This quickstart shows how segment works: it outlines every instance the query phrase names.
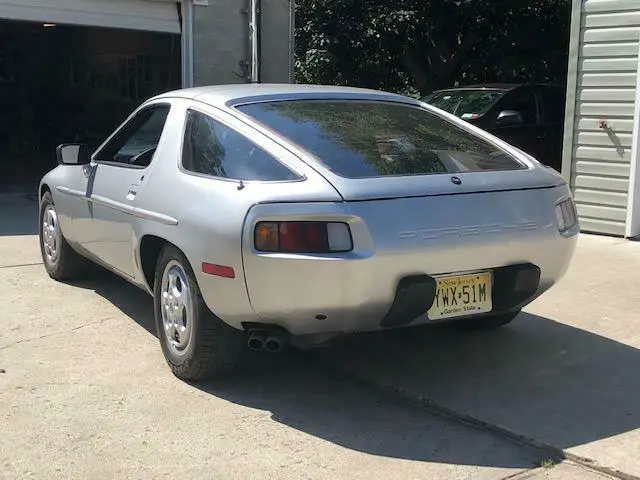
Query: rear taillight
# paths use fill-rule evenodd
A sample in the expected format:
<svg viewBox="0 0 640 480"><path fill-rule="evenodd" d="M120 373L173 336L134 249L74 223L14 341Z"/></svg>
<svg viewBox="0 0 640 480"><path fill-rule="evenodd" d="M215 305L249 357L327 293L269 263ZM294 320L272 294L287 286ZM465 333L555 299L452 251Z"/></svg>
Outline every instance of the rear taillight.
<svg viewBox="0 0 640 480"><path fill-rule="evenodd" d="M574 202L569 198L557 204L555 208L556 212L556 217L559 231L563 233L573 228L578 222L577 213Z"/></svg>
<svg viewBox="0 0 640 480"><path fill-rule="evenodd" d="M303 253L324 253L347 252L353 250L353 244L350 230L347 223L327 222L297 221L295 222L260 222L256 225L254 235L254 243L256 250L264 252Z"/></svg>

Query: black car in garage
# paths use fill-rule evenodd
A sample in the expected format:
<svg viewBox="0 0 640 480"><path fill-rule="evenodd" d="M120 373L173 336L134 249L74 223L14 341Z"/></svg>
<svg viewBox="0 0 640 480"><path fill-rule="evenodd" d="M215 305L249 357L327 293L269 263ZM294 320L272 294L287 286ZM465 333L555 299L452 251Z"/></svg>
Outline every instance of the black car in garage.
<svg viewBox="0 0 640 480"><path fill-rule="evenodd" d="M436 91L424 99L427 103L453 114L499 137L533 156L541 162L561 172L565 102L565 88L548 84L484 84Z"/></svg>

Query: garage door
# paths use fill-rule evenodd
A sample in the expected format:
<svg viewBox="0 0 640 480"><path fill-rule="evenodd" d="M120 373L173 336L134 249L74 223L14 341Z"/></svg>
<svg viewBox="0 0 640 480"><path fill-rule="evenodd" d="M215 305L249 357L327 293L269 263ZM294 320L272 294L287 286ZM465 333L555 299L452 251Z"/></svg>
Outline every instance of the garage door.
<svg viewBox="0 0 640 480"><path fill-rule="evenodd" d="M0 18L40 22L130 29L161 32L176 33L181 32L177 0L170 1L154 0L0 0Z"/></svg>

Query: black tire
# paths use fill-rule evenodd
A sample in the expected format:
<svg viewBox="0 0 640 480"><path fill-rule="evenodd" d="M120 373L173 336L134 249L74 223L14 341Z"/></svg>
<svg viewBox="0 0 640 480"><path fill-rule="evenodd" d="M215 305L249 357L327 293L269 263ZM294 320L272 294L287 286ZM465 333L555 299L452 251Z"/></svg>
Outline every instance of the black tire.
<svg viewBox="0 0 640 480"><path fill-rule="evenodd" d="M50 192L46 192L43 196L40 203L39 220L39 239L42 258L44 266L49 276L54 279L60 281L71 280L82 276L86 271L89 264L89 261L78 253L68 244L58 223L52 196ZM55 222L56 233L52 234L56 236L55 256L48 254L45 244L44 227L44 218L50 208L55 215Z"/></svg>
<svg viewBox="0 0 640 480"><path fill-rule="evenodd" d="M520 313L520 309L518 311L495 315L493 315L477 319L465 319L455 322L460 326L468 330L492 330L500 328L514 321Z"/></svg>
<svg viewBox="0 0 640 480"><path fill-rule="evenodd" d="M161 252L156 267L154 285L154 313L158 336L164 356L174 375L182 380L194 382L215 378L231 373L240 363L245 349L245 338L243 333L226 324L209 310L204 301L191 266L182 252L172 245L167 245ZM192 311L192 324L190 328L190 339L185 347L177 353L177 349L169 339L165 329L162 311L163 277L168 264L178 265L185 273Z"/></svg>

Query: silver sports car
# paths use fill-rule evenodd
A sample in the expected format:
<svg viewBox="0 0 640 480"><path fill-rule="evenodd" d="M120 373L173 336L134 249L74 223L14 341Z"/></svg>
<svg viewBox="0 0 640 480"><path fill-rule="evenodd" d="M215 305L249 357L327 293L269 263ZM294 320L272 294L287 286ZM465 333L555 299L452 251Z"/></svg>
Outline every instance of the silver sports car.
<svg viewBox="0 0 640 480"><path fill-rule="evenodd" d="M523 307L550 288L565 274L573 254L580 226L569 188L560 175L519 150L453 116L414 99L383 92L349 88L291 85L237 85L187 89L167 93L146 101L92 154L85 145L67 144L57 147L58 166L43 177L40 186L40 237L44 265L51 278L65 280L81 274L88 261L99 263L154 296L156 323L162 351L175 376L194 381L231 371L246 348L278 353L287 344L310 348L342 334L452 321L471 327L497 327L512 321Z"/></svg>

